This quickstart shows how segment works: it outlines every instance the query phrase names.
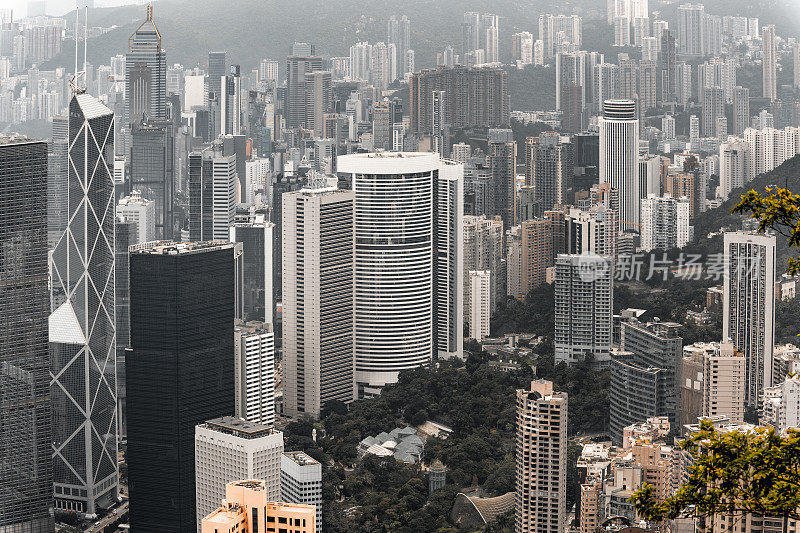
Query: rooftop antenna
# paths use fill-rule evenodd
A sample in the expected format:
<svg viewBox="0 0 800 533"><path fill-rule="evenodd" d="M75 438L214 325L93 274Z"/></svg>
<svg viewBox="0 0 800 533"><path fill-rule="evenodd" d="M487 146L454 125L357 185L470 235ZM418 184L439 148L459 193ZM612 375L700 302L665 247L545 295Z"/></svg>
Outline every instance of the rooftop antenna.
<svg viewBox="0 0 800 533"><path fill-rule="evenodd" d="M86 5L85 8L84 39L84 60L83 71L84 75L83 80L83 89L85 93L87 86L87 61L88 39L88 5Z"/></svg>
<svg viewBox="0 0 800 533"><path fill-rule="evenodd" d="M78 64L78 30L79 18L78 7L76 3L76 19L74 31L75 47L75 59L74 66L73 77L70 83L73 93L75 93L77 88Z"/></svg>

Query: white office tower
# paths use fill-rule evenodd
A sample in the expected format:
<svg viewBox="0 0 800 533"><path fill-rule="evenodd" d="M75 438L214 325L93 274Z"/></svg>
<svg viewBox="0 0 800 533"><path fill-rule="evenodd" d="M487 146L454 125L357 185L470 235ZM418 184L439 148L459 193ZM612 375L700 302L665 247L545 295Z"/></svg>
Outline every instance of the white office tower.
<svg viewBox="0 0 800 533"><path fill-rule="evenodd" d="M568 397L566 392L554 392L552 382L541 380L532 381L530 390L520 389L516 390L516 431L515 454L516 487L515 494L515 533L547 532L552 533L564 533L567 514L565 495L567 487L567 455Z"/></svg>
<svg viewBox="0 0 800 533"><path fill-rule="evenodd" d="M565 220L566 238L566 249L572 253L591 253L605 256L614 257L616 253L616 219L614 210L602 204L594 204L587 210L571 208Z"/></svg>
<svg viewBox="0 0 800 533"><path fill-rule="evenodd" d="M490 302L491 272L484 270L479 271L471 270L469 273L469 309L468 313L469 319L469 337L480 342L490 334L490 323L491 315Z"/></svg>
<svg viewBox="0 0 800 533"><path fill-rule="evenodd" d="M281 501L281 472L283 448L283 434L271 427L229 416L224 416L195 426L195 480L197 531L200 533L202 519L219 507L219 503L225 498L225 485L230 482L245 479L256 479L265 481L269 501Z"/></svg>
<svg viewBox="0 0 800 533"><path fill-rule="evenodd" d="M236 155L223 155L224 144L222 139L217 139L207 148L199 152L193 152L188 155L189 213L189 228L190 240L195 242L212 240L227 241L229 237L229 226L233 223L236 207L236 189L238 181L236 170Z"/></svg>
<svg viewBox="0 0 800 533"><path fill-rule="evenodd" d="M282 270L284 405L289 416L308 415L318 418L325 403L331 400L352 401L354 393L353 370L353 192L337 190L322 183L312 183L308 188L282 194Z"/></svg>
<svg viewBox="0 0 800 533"><path fill-rule="evenodd" d="M788 428L800 428L800 376L787 377L785 381L774 386L765 388L764 392L763 409L760 421L761 425L769 425L784 435Z"/></svg>
<svg viewBox="0 0 800 533"><path fill-rule="evenodd" d="M660 197L650 193L647 197L641 200L641 251L648 252L654 250L669 250L675 248L681 248L687 244L689 239L689 201L686 197L674 198L668 194Z"/></svg>
<svg viewBox="0 0 800 533"><path fill-rule="evenodd" d="M775 323L775 305L774 298L776 239L774 235L766 235L743 232L725 232L724 237L724 256L725 260L723 322L723 338L732 340L735 349L744 354L746 367L745 402L748 407L759 407L764 387L772 386L772 375Z"/></svg>
<svg viewBox="0 0 800 533"><path fill-rule="evenodd" d="M725 200L727 200L732 190L743 187L747 183L748 169L750 166L751 151L748 143L740 139L731 138L726 142L721 144L719 149L720 179L720 185L719 196Z"/></svg>
<svg viewBox="0 0 800 533"><path fill-rule="evenodd" d="M613 277L612 258L591 253L582 254L559 254L556 260L555 271L555 363L563 361L569 364L578 362L591 355L597 365L609 362L612 341L613 319Z"/></svg>
<svg viewBox="0 0 800 533"><path fill-rule="evenodd" d="M439 156L434 153L387 152L344 155L338 158L338 173L349 175L355 195L355 281L354 285L355 333L355 378L358 398L376 396L385 384L396 382L400 371L430 364L433 352L433 242L434 178L440 167Z"/></svg>
<svg viewBox="0 0 800 533"><path fill-rule="evenodd" d="M621 229L635 229L639 223L639 203L640 197L638 173L639 122L636 116L636 103L632 100L607 100L604 104L603 116L598 119L599 133L599 165L600 183L610 183L613 188L619 191L619 212Z"/></svg>
<svg viewBox="0 0 800 533"><path fill-rule="evenodd" d="M314 505L316 509L316 531L321 533L322 527L322 468L320 463L302 451L284 452L281 457L280 472L281 501L286 503Z"/></svg>
<svg viewBox="0 0 800 533"><path fill-rule="evenodd" d="M660 156L648 154L641 157L639 163L639 191L642 198L646 198L650 194L660 195L661 189L662 160Z"/></svg>
<svg viewBox="0 0 800 533"><path fill-rule="evenodd" d="M763 27L762 34L762 53L763 57L762 61L763 73L763 97L773 101L777 99L777 47L775 26L771 24Z"/></svg>
<svg viewBox="0 0 800 533"><path fill-rule="evenodd" d="M703 377L701 407L701 416L709 418L719 416L728 417L733 424L740 424L744 422L745 400L745 360L741 353L735 350L731 342L715 343L714 350L703 352Z"/></svg>
<svg viewBox="0 0 800 533"><path fill-rule="evenodd" d="M156 239L155 220L156 218L155 205L154 201L143 198L138 190L133 190L130 195L120 199L117 206L116 215L124 217L126 222L131 222L136 224L137 239L136 243L143 243L152 241Z"/></svg>
<svg viewBox="0 0 800 533"><path fill-rule="evenodd" d="M276 385L275 340L272 324L257 322L238 323L234 328L235 414L239 418L271 427L275 425L275 391Z"/></svg>
<svg viewBox="0 0 800 533"><path fill-rule="evenodd" d="M444 359L463 356L464 239L463 207L464 189L463 164L447 160L441 160L441 166L435 179L434 200L434 313L434 323L438 358Z"/></svg>

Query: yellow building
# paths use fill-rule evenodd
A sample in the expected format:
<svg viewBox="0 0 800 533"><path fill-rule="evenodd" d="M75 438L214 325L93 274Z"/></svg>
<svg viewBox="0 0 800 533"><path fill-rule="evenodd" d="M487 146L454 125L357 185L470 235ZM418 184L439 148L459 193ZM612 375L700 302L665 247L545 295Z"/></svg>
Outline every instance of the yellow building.
<svg viewBox="0 0 800 533"><path fill-rule="evenodd" d="M314 505L290 504L268 501L266 482L259 480L241 480L226 484L226 497L221 507L211 513L202 520L202 533L316 533L316 511Z"/></svg>

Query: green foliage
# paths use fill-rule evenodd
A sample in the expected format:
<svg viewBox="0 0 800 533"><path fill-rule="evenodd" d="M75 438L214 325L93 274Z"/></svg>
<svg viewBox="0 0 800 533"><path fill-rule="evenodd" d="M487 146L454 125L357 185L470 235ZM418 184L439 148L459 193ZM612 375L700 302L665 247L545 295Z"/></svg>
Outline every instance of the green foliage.
<svg viewBox="0 0 800 533"><path fill-rule="evenodd" d="M717 516L739 517L749 513L765 516L787 517L800 520L800 432L791 429L785 439L772 429L759 428L751 432L737 431L719 433L709 421L703 421L700 431L681 443L680 447L691 455L694 461L688 468L689 479L674 496L662 502L657 500L653 487L647 484L630 499L641 516L656 522L681 517L697 517L712 519Z"/></svg>
<svg viewBox="0 0 800 533"><path fill-rule="evenodd" d="M524 300L510 299L501 303L492 319L491 326L491 336L501 336L507 333L522 332L533 333L537 335L552 335L554 328L554 290L552 285L545 284L533 289Z"/></svg>
<svg viewBox="0 0 800 533"><path fill-rule="evenodd" d="M800 248L800 195L794 194L790 190L779 187L767 187L763 195L752 189L741 197L741 201L733 208L732 212L749 214L751 218L759 221L758 231L762 233L770 229L785 237L789 248ZM788 274L793 275L800 273L800 259L792 257L788 262Z"/></svg>

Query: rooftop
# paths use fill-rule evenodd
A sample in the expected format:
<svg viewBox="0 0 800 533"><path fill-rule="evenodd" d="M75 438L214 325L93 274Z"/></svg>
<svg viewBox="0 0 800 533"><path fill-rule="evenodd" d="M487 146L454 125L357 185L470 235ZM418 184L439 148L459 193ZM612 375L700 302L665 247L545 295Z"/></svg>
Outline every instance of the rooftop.
<svg viewBox="0 0 800 533"><path fill-rule="evenodd" d="M206 251L230 248L234 247L236 243L231 243L223 241L191 242L181 243L170 241L155 241L131 247L130 254L170 255L186 255L205 252Z"/></svg>
<svg viewBox="0 0 800 533"><path fill-rule="evenodd" d="M208 420L206 423L199 426L208 429L246 439L253 439L271 435L276 432L272 427L258 423L247 421L247 420L231 416L224 416L219 418Z"/></svg>
<svg viewBox="0 0 800 533"><path fill-rule="evenodd" d="M291 452L284 452L284 456L290 459L300 466L307 466L319 464L317 461L305 453L301 451L295 451Z"/></svg>

